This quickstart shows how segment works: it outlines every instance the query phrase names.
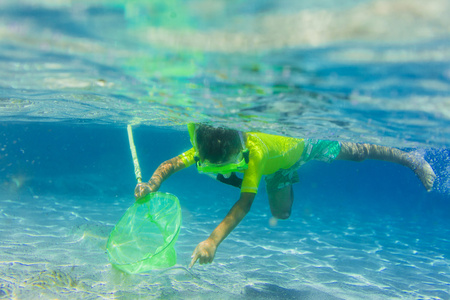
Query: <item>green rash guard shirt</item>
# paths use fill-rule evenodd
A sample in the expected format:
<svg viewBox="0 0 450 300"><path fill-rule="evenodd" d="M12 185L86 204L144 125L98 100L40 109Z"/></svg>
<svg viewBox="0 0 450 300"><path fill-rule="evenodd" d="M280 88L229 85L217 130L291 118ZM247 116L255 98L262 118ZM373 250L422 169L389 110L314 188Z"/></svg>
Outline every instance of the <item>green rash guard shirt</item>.
<svg viewBox="0 0 450 300"><path fill-rule="evenodd" d="M287 169L294 165L300 158L305 147L305 143L304 139L300 139L280 136L256 132L245 133L246 140L245 144L249 152L249 158L248 169L243 171L243 180L241 188L241 192L257 193L262 176L272 174L281 169ZM188 168L195 163L194 155L196 149L192 148L178 156Z"/></svg>

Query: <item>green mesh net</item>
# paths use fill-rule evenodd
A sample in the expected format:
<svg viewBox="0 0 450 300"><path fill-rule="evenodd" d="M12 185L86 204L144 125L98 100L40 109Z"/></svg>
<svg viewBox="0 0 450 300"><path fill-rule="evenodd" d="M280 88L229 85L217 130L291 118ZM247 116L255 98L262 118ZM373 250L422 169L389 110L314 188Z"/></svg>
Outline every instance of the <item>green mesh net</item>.
<svg viewBox="0 0 450 300"><path fill-rule="evenodd" d="M126 212L111 232L107 244L107 251L109 260L113 266L127 273L133 274L144 272L153 269L167 268L176 264L176 253L174 247L176 241L181 227L181 210L178 198L172 194L159 192L155 192L148 195L141 200L134 203Z"/></svg>

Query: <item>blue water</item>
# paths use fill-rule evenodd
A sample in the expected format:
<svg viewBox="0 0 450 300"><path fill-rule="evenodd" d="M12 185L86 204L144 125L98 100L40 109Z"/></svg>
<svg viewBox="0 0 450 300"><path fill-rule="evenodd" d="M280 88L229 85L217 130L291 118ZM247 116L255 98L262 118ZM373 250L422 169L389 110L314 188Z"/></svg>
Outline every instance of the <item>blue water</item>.
<svg viewBox="0 0 450 300"><path fill-rule="evenodd" d="M450 6L447 0L433 0L424 5L419 1L286 1L96 1L1 1L0 10L0 299L138 299L213 299L387 299L450 299L450 58ZM427 192L412 172L404 167L380 161L308 163L299 170L300 182L294 186L295 202L290 220L273 222L263 186L260 190L250 213L218 248L213 264L187 268L194 247L208 236L238 199L238 189L222 185L190 168L172 176L160 189L179 196L183 213L183 226L176 246L178 263L174 268L129 276L111 268L105 252L107 236L133 200L135 178L125 125L134 123L134 137L144 179L148 179L158 164L190 148L185 123L193 121L206 121L235 128L302 137L374 143L401 148L424 156L438 175L432 192Z"/></svg>

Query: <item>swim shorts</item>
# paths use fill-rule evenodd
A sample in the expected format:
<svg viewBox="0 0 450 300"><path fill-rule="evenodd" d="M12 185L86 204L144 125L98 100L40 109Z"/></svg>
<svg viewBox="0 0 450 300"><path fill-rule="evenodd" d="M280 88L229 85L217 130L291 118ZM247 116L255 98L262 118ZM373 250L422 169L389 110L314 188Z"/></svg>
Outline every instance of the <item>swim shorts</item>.
<svg viewBox="0 0 450 300"><path fill-rule="evenodd" d="M267 192L278 190L300 181L297 171L299 167L311 160L317 160L330 163L338 156L341 148L340 143L336 141L320 140L305 139L305 147L300 158L293 166L288 169L281 169L276 172L265 177L266 186Z"/></svg>

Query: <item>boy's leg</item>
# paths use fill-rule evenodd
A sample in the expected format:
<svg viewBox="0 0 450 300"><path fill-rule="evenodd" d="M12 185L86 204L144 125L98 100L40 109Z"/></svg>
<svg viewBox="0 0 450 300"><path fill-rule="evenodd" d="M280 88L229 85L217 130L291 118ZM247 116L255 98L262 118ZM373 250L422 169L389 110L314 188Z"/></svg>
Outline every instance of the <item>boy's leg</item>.
<svg viewBox="0 0 450 300"><path fill-rule="evenodd" d="M295 183L299 182L299 177L297 171L299 166L296 164L288 169L283 169L276 172L265 177L266 187L271 212L274 218L279 219L286 219L290 218L294 195L292 185Z"/></svg>
<svg viewBox="0 0 450 300"><path fill-rule="evenodd" d="M341 142L341 150L336 159L343 160L358 161L362 161L366 159L372 159L393 162L407 167L414 171L428 191L432 189L436 175L431 167L422 157L418 157L410 153L405 152L398 149L369 144L360 144L348 142Z"/></svg>
<svg viewBox="0 0 450 300"><path fill-rule="evenodd" d="M292 206L293 202L293 190L292 185L288 185L281 189L276 190L268 191L268 196L271 212L273 216L278 219L288 219L291 213Z"/></svg>

